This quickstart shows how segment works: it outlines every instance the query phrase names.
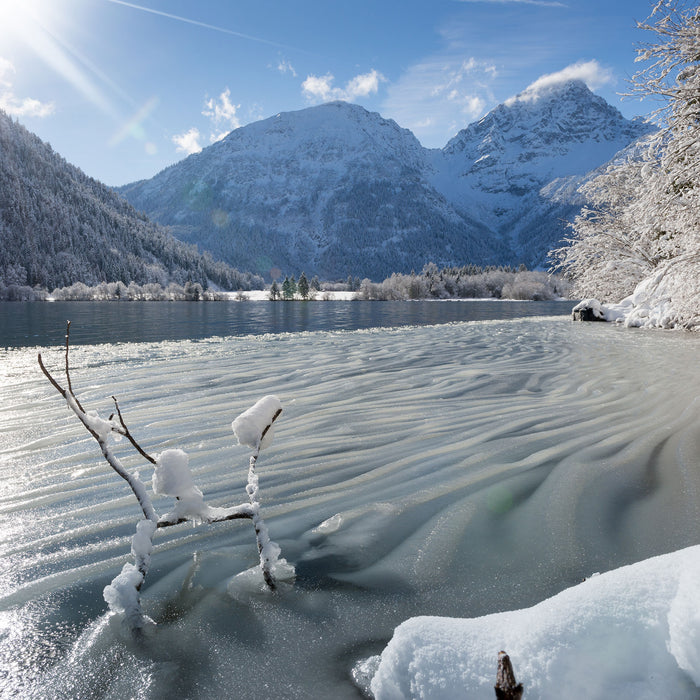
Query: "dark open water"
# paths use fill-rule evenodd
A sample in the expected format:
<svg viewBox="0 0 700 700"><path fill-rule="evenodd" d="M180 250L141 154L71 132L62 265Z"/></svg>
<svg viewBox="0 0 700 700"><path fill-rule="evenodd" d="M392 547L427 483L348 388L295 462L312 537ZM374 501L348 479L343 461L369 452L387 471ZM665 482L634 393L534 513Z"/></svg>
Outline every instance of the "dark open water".
<svg viewBox="0 0 700 700"><path fill-rule="evenodd" d="M71 338L72 344L144 342L332 330L354 330L384 327L433 325L460 321L501 320L537 316L569 315L575 301L544 302L514 301L462 301L448 302L426 301L405 302L343 301L321 302L284 302L272 303L265 301L233 302L76 302L32 303L0 302L0 347L27 347L37 345L49 346L63 343L66 319L72 322Z"/></svg>

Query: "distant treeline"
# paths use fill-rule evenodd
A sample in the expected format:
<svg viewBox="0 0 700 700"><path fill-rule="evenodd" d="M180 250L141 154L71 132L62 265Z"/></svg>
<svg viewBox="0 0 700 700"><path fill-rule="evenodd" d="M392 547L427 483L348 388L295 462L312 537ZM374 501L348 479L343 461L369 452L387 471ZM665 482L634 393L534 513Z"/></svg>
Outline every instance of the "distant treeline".
<svg viewBox="0 0 700 700"><path fill-rule="evenodd" d="M529 271L523 266L516 268L505 266L482 267L471 265L460 267L448 267L440 269L433 263L428 263L420 274L407 274L395 273L379 284L366 279L361 282L358 294L358 299L375 300L444 299L457 298L483 298L529 300L550 300L567 297L568 285L564 278L541 271Z"/></svg>
<svg viewBox="0 0 700 700"><path fill-rule="evenodd" d="M204 289L200 283L187 281L183 286L172 282L165 287L157 283L148 283L140 285L133 282L128 285L121 282L102 283L95 286L89 286L80 282L55 290L49 294L46 290L18 285L0 286L0 301L43 301L47 300L66 301L207 301L225 300L229 297L225 293Z"/></svg>
<svg viewBox="0 0 700 700"><path fill-rule="evenodd" d="M313 299L327 291L354 291L359 300L397 300L481 298L527 300L550 300L568 297L569 285L562 277L541 271L529 271L523 266L516 268L505 266L484 268L474 265L440 268L431 262L418 274L395 273L379 284L349 276L346 282L322 283L315 277L309 281L303 271L297 281L294 276L286 277L281 285L274 281L269 289L269 299ZM157 283L137 284L133 282L128 285L121 282L104 282L92 287L80 282L48 292L44 289L18 285L0 285L0 301L27 301L44 300L83 301L98 300L119 301L200 301L229 299L231 295L205 288L197 282L188 281L183 285L171 283L164 287Z"/></svg>

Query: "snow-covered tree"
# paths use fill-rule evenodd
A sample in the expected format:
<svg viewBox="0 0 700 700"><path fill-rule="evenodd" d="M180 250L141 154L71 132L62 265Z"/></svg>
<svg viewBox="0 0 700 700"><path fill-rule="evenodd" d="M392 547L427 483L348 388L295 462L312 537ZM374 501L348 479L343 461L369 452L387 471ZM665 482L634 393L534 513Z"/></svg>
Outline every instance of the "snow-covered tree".
<svg viewBox="0 0 700 700"><path fill-rule="evenodd" d="M297 291L297 284L294 276L290 277L286 276L283 282L282 287L282 295L285 300L293 300Z"/></svg>
<svg viewBox="0 0 700 700"><path fill-rule="evenodd" d="M269 292L269 299L273 301L279 300L281 297L281 293L278 285L276 281L273 281L270 287Z"/></svg>
<svg viewBox="0 0 700 700"><path fill-rule="evenodd" d="M690 7L681 0L663 0L655 6L649 19L637 26L654 35L654 41L639 47L637 59L647 65L632 78L632 94L661 99L661 104L654 115L660 131L628 158L622 159L588 184L585 191L592 203L574 222L570 246L552 252L556 264L573 278L576 293L582 296L594 296L603 301L616 301L629 296L627 322L633 325L655 325L700 328L700 113L700 7Z"/></svg>

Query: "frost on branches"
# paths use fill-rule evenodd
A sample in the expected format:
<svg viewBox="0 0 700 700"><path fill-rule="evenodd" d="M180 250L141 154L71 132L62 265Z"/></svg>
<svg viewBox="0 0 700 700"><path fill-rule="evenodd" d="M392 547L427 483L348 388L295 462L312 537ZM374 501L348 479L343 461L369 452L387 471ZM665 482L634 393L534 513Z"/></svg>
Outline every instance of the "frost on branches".
<svg viewBox="0 0 700 700"><path fill-rule="evenodd" d="M630 151L604 173L588 183L583 190L590 203L574 221L569 245L550 253L557 267L572 277L574 295L594 298L603 303L602 311L607 320L616 320L634 326L700 329L700 187L700 122L700 7L689 9L680 1L657 3L648 22L638 24L641 29L655 34L656 42L639 48L637 60L648 63L632 80L632 95L660 98L664 104L654 115L660 127L659 132Z"/></svg>
<svg viewBox="0 0 700 700"><path fill-rule="evenodd" d="M281 558L279 546L271 540L261 514L257 474L255 468L260 450L271 443L274 423L283 410L276 396L266 396L233 421L233 429L240 444L251 446L254 450L249 462L247 493L249 502L231 507L213 507L206 504L202 492L194 483L190 469L188 455L180 449L167 449L155 458L144 451L130 432L124 420L117 399L113 397L115 412L106 420L84 409L73 390L69 368L69 321L66 334L65 353L66 387L62 386L45 367L40 353L37 360L43 373L64 399L71 410L97 442L105 459L115 472L128 483L141 508L143 518L137 524L131 548L134 563L126 563L122 570L104 590L104 597L112 613L118 615L130 633L137 634L153 623L141 610L140 591L149 569L153 547L153 537L158 529L189 521L195 524L220 522L236 519L248 519L253 521L260 560L260 571L265 587L274 591L278 580L291 580L294 576L294 568ZM127 470L112 449L111 440L126 438L142 457L154 466L153 491L156 495L174 497L173 509L165 515L158 516L145 485L136 474Z"/></svg>

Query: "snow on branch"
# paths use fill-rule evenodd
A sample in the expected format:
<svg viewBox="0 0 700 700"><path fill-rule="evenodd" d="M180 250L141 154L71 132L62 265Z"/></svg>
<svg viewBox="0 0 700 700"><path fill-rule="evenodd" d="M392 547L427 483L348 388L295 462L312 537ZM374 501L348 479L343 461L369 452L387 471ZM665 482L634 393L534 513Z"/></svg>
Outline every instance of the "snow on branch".
<svg viewBox="0 0 700 700"><path fill-rule="evenodd" d="M280 548L270 539L267 527L260 513L260 505L258 499L258 478L255 468L260 451L271 443L273 435L273 424L282 412L280 401L276 396L268 395L261 399L252 407L236 418L232 423L232 429L240 444L253 447L254 452L249 461L248 483L246 488L249 498L260 557L260 564L265 582L271 590L276 586L272 571L279 558Z"/></svg>
<svg viewBox="0 0 700 700"><path fill-rule="evenodd" d="M237 519L253 520L263 578L270 591L276 588L274 570L278 562L287 577L293 577L293 569L283 560L279 560L280 548L271 539L261 514L258 479L255 469L260 450L270 445L273 437L273 424L283 410L278 398L273 396L266 396L234 420L232 426L240 444L252 447L254 451L250 458L247 488L248 502L230 507L213 507L206 504L202 492L194 483L190 469L188 455L180 449L167 449L154 458L138 444L127 426L116 397L112 396L116 412L105 420L93 411L86 411L74 392L71 379L69 359L70 320L65 337L65 388L47 369L39 352L38 362L42 372L100 447L103 457L114 471L127 482L139 504L144 518L137 523L130 550L135 563L126 563L121 572L104 590L104 597L112 612L121 616L123 622L132 633L139 633L150 621L141 610L140 591L150 565L154 535L158 529L189 521L195 524L221 522ZM147 489L136 473L129 472L114 453L109 442L112 436L125 437L139 454L154 466L152 486L155 495L175 497L172 511L161 516L157 514Z"/></svg>

